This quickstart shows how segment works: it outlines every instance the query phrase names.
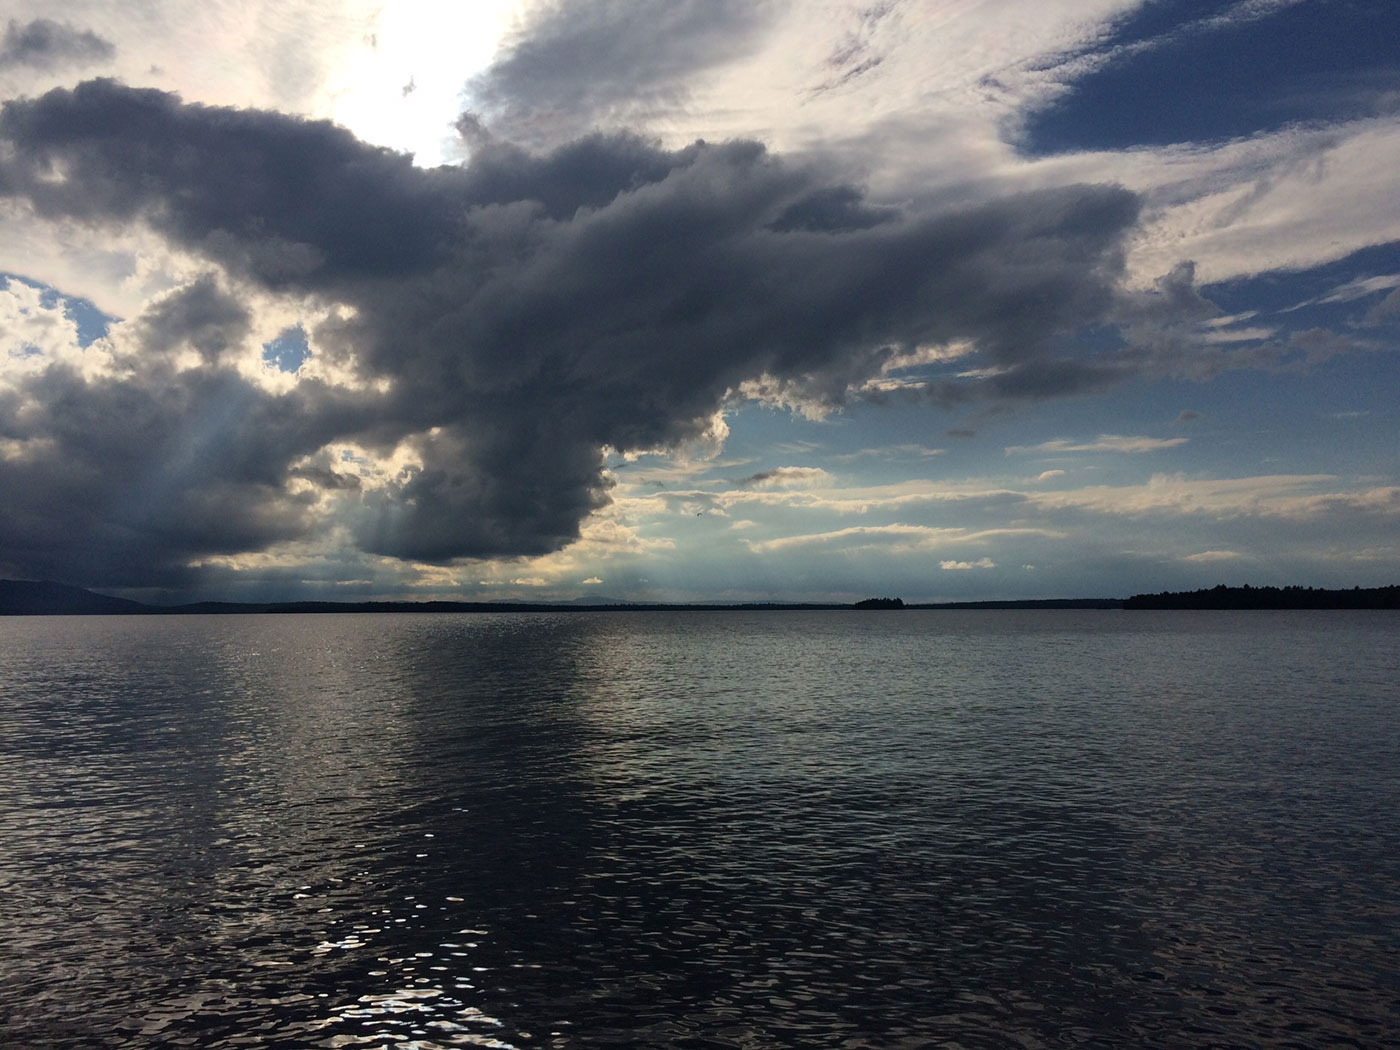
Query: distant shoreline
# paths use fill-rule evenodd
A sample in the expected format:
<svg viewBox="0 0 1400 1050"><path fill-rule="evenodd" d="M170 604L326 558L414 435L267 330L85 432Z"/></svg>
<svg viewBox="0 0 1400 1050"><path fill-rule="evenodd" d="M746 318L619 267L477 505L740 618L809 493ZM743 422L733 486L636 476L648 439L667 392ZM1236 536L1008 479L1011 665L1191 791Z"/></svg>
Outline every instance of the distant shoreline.
<svg viewBox="0 0 1400 1050"><path fill-rule="evenodd" d="M458 613L563 612L766 611L851 611L1068 609L1095 610L1390 609L1400 609L1400 586L1333 590L1298 587L1217 587L1199 591L1135 595L1129 598L1030 599L907 604L896 598L876 598L854 603L747 602L743 603L646 603L395 601L200 602L166 606L144 603L53 582L0 580L0 615L182 615L454 612Z"/></svg>
<svg viewBox="0 0 1400 1050"><path fill-rule="evenodd" d="M1189 592L1163 592L1153 595L1143 594L1135 595L1124 602L1124 608L1131 610L1251 610L1400 609L1400 585L1332 590L1297 586L1283 587L1230 587L1219 585L1213 588Z"/></svg>

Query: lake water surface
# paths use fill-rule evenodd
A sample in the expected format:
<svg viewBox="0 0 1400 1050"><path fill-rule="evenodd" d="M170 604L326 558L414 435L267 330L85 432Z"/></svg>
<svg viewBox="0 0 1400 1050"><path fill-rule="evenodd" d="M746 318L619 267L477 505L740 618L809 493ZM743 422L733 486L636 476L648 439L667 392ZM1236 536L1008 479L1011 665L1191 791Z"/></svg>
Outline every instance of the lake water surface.
<svg viewBox="0 0 1400 1050"><path fill-rule="evenodd" d="M1395 613L1229 613L909 611L0 618L0 1044L9 1047L654 1047L658 1048L1383 1047L1400 1031L1400 625Z"/></svg>

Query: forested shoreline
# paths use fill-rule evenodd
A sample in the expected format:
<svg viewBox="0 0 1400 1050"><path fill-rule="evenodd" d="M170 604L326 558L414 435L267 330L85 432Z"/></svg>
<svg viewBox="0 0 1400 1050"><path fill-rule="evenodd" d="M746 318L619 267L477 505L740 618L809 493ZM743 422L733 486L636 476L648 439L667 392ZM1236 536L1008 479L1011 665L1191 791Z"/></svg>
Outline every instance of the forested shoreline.
<svg viewBox="0 0 1400 1050"><path fill-rule="evenodd" d="M1221 584L1213 588L1187 592L1166 592L1134 595L1124 602L1124 608L1130 610L1165 609L1400 609L1400 585L1372 588L1359 588L1335 590L1297 586L1278 587L1228 586Z"/></svg>

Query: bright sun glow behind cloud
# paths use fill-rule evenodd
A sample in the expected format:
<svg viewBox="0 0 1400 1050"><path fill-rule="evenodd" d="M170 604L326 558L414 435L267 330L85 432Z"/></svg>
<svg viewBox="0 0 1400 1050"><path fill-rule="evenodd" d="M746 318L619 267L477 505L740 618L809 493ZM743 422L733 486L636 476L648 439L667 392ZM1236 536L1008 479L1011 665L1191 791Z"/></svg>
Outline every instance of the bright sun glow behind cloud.
<svg viewBox="0 0 1400 1050"><path fill-rule="evenodd" d="M487 66L510 25L517 5L510 0L473 0L469 3L454 3L441 0L401 0L383 9L372 36L331 82L331 117L365 141L413 153L418 166L429 167L452 160L453 126L463 107L462 92L467 79Z"/></svg>

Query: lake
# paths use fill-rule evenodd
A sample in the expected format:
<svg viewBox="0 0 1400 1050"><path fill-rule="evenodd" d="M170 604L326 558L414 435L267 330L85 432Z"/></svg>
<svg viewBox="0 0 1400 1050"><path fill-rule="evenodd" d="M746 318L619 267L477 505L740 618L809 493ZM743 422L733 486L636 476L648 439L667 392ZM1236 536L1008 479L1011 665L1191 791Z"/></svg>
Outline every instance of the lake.
<svg viewBox="0 0 1400 1050"><path fill-rule="evenodd" d="M0 1045L19 1047L652 1047L657 1048L1382 1047L1400 1028L1400 615L1382 612L906 611L900 612L704 612L3 618L0 633Z"/></svg>

